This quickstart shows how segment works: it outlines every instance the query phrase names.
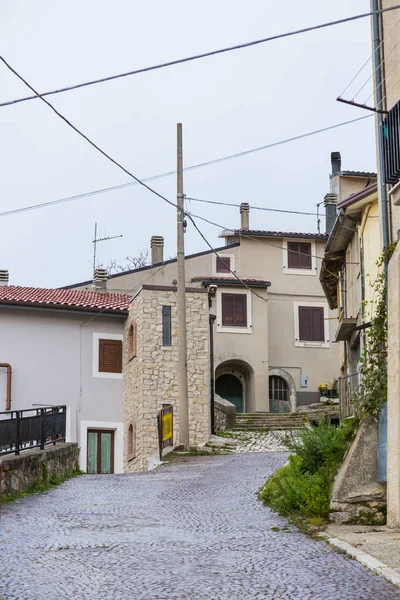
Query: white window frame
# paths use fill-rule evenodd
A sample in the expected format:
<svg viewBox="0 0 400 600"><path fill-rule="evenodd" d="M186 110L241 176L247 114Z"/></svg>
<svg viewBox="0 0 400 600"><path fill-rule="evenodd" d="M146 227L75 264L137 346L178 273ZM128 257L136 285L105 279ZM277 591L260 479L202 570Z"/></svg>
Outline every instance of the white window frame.
<svg viewBox="0 0 400 600"><path fill-rule="evenodd" d="M328 318L329 312L329 308L327 303L315 302L301 302L294 302L294 339L296 347L325 348L330 348L330 327ZM308 307L323 308L324 328L324 336L325 340L324 342L312 341L306 341L300 340L299 327L299 307L304 307Z"/></svg>
<svg viewBox="0 0 400 600"><path fill-rule="evenodd" d="M117 422L89 421L80 421L80 454L79 456L80 468L83 472L87 473L87 435L88 429L106 430L114 431L114 474L123 473L123 445L124 439L123 432L124 430L123 423Z"/></svg>
<svg viewBox="0 0 400 600"><path fill-rule="evenodd" d="M316 244L315 240L291 238L289 239L283 239L283 270L284 274L292 275L315 276L317 275L316 248ZM299 269L289 268L288 263L288 242L311 243L311 269Z"/></svg>
<svg viewBox="0 0 400 600"><path fill-rule="evenodd" d="M99 372L99 339L114 340L119 340L123 342L123 334L97 333L93 333L93 378L121 379L124 377L122 373L115 373Z"/></svg>
<svg viewBox="0 0 400 600"><path fill-rule="evenodd" d="M250 290L226 288L217 288L217 333L252 334L252 295ZM247 314L247 327L233 326L222 326L222 293L230 294L238 294L247 296L246 304Z"/></svg>
<svg viewBox="0 0 400 600"><path fill-rule="evenodd" d="M229 253L221 252L219 253L218 254L219 258L223 259L224 258L229 258L230 260L230 270L236 273L235 257L236 259L235 254ZM230 272L226 273L217 272L217 257L215 254L213 257L213 276L220 277L231 277L232 275Z"/></svg>

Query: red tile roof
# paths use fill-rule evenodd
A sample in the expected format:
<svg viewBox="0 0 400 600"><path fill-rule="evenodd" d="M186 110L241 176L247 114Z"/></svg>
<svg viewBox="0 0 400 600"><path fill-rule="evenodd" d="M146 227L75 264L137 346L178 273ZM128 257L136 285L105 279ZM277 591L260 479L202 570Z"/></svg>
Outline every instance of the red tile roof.
<svg viewBox="0 0 400 600"><path fill-rule="evenodd" d="M70 309L78 309L91 311L104 310L104 312L120 312L128 310L129 303L131 296L123 294L109 293L102 293L91 291L83 291L59 289L48 289L7 285L5 286L0 286L0 304L29 305Z"/></svg>

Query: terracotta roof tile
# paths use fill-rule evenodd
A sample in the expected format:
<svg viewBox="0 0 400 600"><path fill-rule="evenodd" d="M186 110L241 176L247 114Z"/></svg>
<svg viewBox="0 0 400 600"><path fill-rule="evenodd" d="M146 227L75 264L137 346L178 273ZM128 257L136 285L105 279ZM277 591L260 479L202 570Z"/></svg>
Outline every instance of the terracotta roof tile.
<svg viewBox="0 0 400 600"><path fill-rule="evenodd" d="M93 291L83 291L59 289L50 289L16 286L0 286L0 304L37 305L43 306L48 305L63 308L77 309L114 311L118 312L127 310L131 296L125 294L107 293L101 293Z"/></svg>
<svg viewBox="0 0 400 600"><path fill-rule="evenodd" d="M225 230L219 237L224 237L228 235L235 236L239 235L244 236L250 236L252 235L257 236L277 238L302 238L319 239L324 240L328 238L328 234L324 233L291 232L276 231L266 230L256 230Z"/></svg>

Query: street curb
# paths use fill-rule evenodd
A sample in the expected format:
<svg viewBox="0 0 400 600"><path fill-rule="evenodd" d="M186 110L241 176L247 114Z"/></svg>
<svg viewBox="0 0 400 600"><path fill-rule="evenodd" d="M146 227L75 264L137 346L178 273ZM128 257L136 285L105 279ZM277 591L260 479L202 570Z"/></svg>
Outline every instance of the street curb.
<svg viewBox="0 0 400 600"><path fill-rule="evenodd" d="M400 587L400 572L386 565L372 556L367 554L358 548L337 538L333 538L326 533L321 533L320 537L325 540L331 545L342 550L354 559L373 572L380 575L393 584Z"/></svg>

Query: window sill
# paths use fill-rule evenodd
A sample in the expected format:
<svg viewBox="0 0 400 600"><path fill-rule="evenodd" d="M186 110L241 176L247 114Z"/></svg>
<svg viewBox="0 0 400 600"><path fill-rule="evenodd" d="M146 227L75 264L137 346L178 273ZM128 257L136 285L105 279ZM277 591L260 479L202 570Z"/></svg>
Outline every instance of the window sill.
<svg viewBox="0 0 400 600"><path fill-rule="evenodd" d="M284 267L283 273L285 274L292 275L317 276L317 269L309 268L311 269L300 269L296 268L296 269L292 268Z"/></svg>
<svg viewBox="0 0 400 600"><path fill-rule="evenodd" d="M93 374L93 377L98 378L118 379L122 379L123 377L122 371L121 373L117 373L101 372L98 371Z"/></svg>
<svg viewBox="0 0 400 600"><path fill-rule="evenodd" d="M247 334L251 334L252 332L252 326L243 327L237 326L229 326L217 325L217 334L218 332L225 333L232 333Z"/></svg>
<svg viewBox="0 0 400 600"><path fill-rule="evenodd" d="M330 348L330 342L329 340L325 342L319 342L307 341L295 340L295 346L297 347L310 348Z"/></svg>

